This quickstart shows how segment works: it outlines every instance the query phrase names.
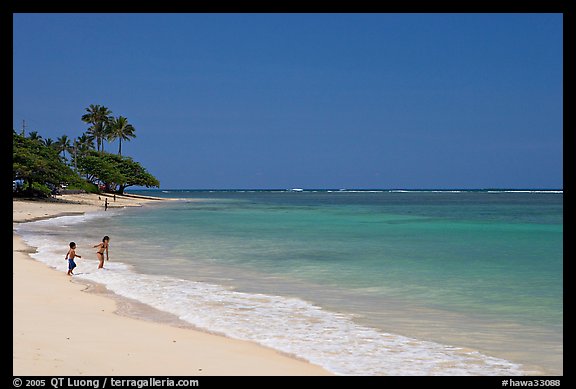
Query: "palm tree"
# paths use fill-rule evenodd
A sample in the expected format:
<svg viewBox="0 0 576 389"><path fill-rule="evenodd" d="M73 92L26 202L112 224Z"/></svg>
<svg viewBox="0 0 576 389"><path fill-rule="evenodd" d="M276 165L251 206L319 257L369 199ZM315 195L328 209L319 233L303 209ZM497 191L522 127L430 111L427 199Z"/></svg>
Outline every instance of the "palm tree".
<svg viewBox="0 0 576 389"><path fill-rule="evenodd" d="M40 141L41 143L42 139L42 136L39 135L37 131L32 131L31 133L30 131L28 138L32 140Z"/></svg>
<svg viewBox="0 0 576 389"><path fill-rule="evenodd" d="M78 155L83 156L87 154L89 150L94 150L94 142L95 136L87 132L86 132L74 140L73 152L74 154L74 166L75 172L77 169L77 161Z"/></svg>
<svg viewBox="0 0 576 389"><path fill-rule="evenodd" d="M106 127L109 122L112 118L112 112L106 107L92 104L85 110L88 112L81 117L82 121L93 125L87 130L93 134L96 140L97 145L97 149L99 152L102 145L102 152L103 150L103 141L106 137Z"/></svg>
<svg viewBox="0 0 576 389"><path fill-rule="evenodd" d="M71 145L70 140L67 135L64 135L56 139L56 145L58 153L62 153L62 155L65 159L65 155L66 151L70 151L72 149Z"/></svg>
<svg viewBox="0 0 576 389"><path fill-rule="evenodd" d="M117 139L119 140L119 144L118 155L121 156L122 144L122 140L129 141L131 138L135 138L135 129L133 125L129 124L127 118L120 116L111 120L110 127L109 140L113 141Z"/></svg>
<svg viewBox="0 0 576 389"><path fill-rule="evenodd" d="M75 143L77 150L77 152L83 155L87 153L87 151L95 149L94 148L94 143L95 136L87 132L86 132L76 139Z"/></svg>

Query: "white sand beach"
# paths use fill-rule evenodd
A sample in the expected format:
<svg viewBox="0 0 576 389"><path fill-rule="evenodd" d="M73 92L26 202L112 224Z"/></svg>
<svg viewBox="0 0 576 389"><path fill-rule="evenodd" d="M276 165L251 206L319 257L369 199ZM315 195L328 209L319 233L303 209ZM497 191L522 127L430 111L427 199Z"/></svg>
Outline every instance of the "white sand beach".
<svg viewBox="0 0 576 389"><path fill-rule="evenodd" d="M87 285L77 282L71 277L31 258L28 254L35 252L34 248L27 246L15 232L13 238L13 375L147 375L225 376L236 375L331 375L327 371L317 366L250 342L236 340L192 329L119 315L117 301L107 295L91 293ZM55 201L13 200L13 223L18 223L69 214L79 214L104 208L105 197L92 194L60 195ZM116 200L108 196L108 207L141 206L159 199L116 196Z"/></svg>

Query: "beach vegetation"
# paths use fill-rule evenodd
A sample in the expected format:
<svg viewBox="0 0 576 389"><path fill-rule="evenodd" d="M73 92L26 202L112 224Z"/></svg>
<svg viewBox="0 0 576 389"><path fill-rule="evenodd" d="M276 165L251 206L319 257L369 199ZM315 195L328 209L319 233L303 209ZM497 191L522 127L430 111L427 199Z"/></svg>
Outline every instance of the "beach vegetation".
<svg viewBox="0 0 576 389"><path fill-rule="evenodd" d="M28 136L29 138L30 139L36 141L43 141L43 140L42 136L39 135L37 131L31 131Z"/></svg>
<svg viewBox="0 0 576 389"><path fill-rule="evenodd" d="M82 182L79 178L65 162L58 152L56 148L46 145L39 136L27 137L17 134L14 130L13 135L13 181L20 181L23 183L18 189L19 194L27 196L32 196L45 197L55 193L63 185L71 185L82 186Z"/></svg>
<svg viewBox="0 0 576 389"><path fill-rule="evenodd" d="M122 140L128 141L132 138L135 138L135 129L132 124L129 123L126 117L122 116L112 118L109 126L109 130L108 139L112 141L118 139L119 143L118 154L120 157L122 154Z"/></svg>
<svg viewBox="0 0 576 389"><path fill-rule="evenodd" d="M46 196L57 194L61 188L80 189L89 192L98 192L102 191L122 194L126 188L132 186L159 187L159 181L144 168L141 164L126 156L122 156L122 142L136 138L134 126L123 116L114 117L111 110L105 106L91 104L80 119L91 126L80 136L73 140L64 134L55 141L50 138L43 139L37 131L31 131L27 137L23 130L20 135L13 129L13 182L23 183L13 186L14 194L28 196ZM117 155L104 151L104 141L117 141L119 142Z"/></svg>
<svg viewBox="0 0 576 389"><path fill-rule="evenodd" d="M69 137L67 135L63 135L57 139L55 143L50 142L50 145L55 145L57 152L61 154L63 158L66 158L66 152L70 152L72 148L71 145Z"/></svg>
<svg viewBox="0 0 576 389"><path fill-rule="evenodd" d="M82 116L81 120L91 125L87 131L93 136L96 141L96 147L98 151L104 151L104 142L108 137L109 125L113 118L112 113L107 107L99 105L90 104L86 109L87 113Z"/></svg>
<svg viewBox="0 0 576 389"><path fill-rule="evenodd" d="M100 187L107 192L112 192L122 194L127 187L133 186L158 187L160 182L145 169L142 165L131 158L105 152L91 151L78 158L78 168L80 173L84 175L86 180Z"/></svg>
<svg viewBox="0 0 576 389"><path fill-rule="evenodd" d="M71 155L71 163L75 171L77 172L77 159L79 155L81 156L86 155L89 150L94 150L94 136L86 132L74 140L71 148L69 151Z"/></svg>
<svg viewBox="0 0 576 389"><path fill-rule="evenodd" d="M80 119L90 125L87 132L96 143L96 147L97 151L104 152L104 141L111 142L119 140L118 155L122 155L122 142L136 137L135 133L135 129L133 125L129 123L127 118L123 116L114 117L111 110L105 106L92 104L85 108L86 112Z"/></svg>

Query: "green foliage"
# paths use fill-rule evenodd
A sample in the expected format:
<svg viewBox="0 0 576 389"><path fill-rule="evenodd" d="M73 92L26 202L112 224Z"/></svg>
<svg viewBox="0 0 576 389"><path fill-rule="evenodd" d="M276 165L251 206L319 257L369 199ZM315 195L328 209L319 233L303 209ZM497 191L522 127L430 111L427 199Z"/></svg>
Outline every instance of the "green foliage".
<svg viewBox="0 0 576 389"><path fill-rule="evenodd" d="M96 185L92 183L81 179L78 183L74 183L69 185L66 189L71 190L82 190L88 193L98 193L100 192L97 185Z"/></svg>
<svg viewBox="0 0 576 389"><path fill-rule="evenodd" d="M33 195L45 196L50 193L52 189L60 187L63 184L78 183L79 180L77 176L63 161L54 148L45 145L39 137L29 138L13 133L13 180L23 180L25 184L24 187L26 194Z"/></svg>
<svg viewBox="0 0 576 389"><path fill-rule="evenodd" d="M28 195L48 196L63 185L67 185L71 189L83 189L88 192L98 192L100 186L104 184L104 190L122 194L127 187L132 186L159 187L159 181L137 162L128 157L121 156L122 142L135 138L135 129L124 116L115 118L107 107L98 105L90 105L81 119L91 125L83 135L73 140L64 135L55 142L51 139L43 140L37 131L30 132L28 137L13 132L13 180L24 180L23 191ZM104 152L104 140L119 140L118 155ZM68 164L66 153L69 155L70 163L74 170ZM94 142L96 142L98 152L94 150ZM83 180L78 174L84 175Z"/></svg>
<svg viewBox="0 0 576 389"><path fill-rule="evenodd" d="M106 183L121 182L125 180L125 178L116 167L112 162L111 164L107 157L108 153L104 153L92 151L88 151L85 155L78 157L77 166L80 172L86 175L86 179L90 182L97 184L99 182Z"/></svg>
<svg viewBox="0 0 576 389"><path fill-rule="evenodd" d="M109 124L112 119L112 112L108 108L104 106L96 105L91 104L86 110L87 113L82 116L81 120L87 123L92 125L88 130L91 135L95 138L97 145L98 151L102 146L102 152L104 146L103 142L107 136Z"/></svg>
<svg viewBox="0 0 576 389"><path fill-rule="evenodd" d="M33 182L30 187L27 188L27 193L31 193L39 197L49 197L52 193L53 190L47 185L41 183L35 182Z"/></svg>
<svg viewBox="0 0 576 389"><path fill-rule="evenodd" d="M90 151L85 155L78 158L78 168L82 174L86 175L87 180L95 184L102 183L107 191L114 191L122 194L127 187L132 186L159 187L159 181L137 162L128 157L124 157L114 154L103 152Z"/></svg>
<svg viewBox="0 0 576 389"><path fill-rule="evenodd" d="M114 140L119 139L119 144L118 155L122 155L122 140L128 141L132 138L135 138L135 129L132 124L128 123L127 117L120 116L116 118L112 118L110 123L109 134L109 139Z"/></svg>

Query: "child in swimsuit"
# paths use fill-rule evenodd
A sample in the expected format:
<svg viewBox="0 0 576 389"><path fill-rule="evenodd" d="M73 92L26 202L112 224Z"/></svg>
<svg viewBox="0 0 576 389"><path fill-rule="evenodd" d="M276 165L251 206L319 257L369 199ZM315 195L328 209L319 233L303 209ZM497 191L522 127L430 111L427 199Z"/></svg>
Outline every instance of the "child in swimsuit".
<svg viewBox="0 0 576 389"><path fill-rule="evenodd" d="M108 253L108 246L110 238L108 236L104 236L104 237L100 243L92 247L98 247L97 255L99 262L98 269L103 268L104 262L104 252L106 252L106 260L109 260Z"/></svg>
<svg viewBox="0 0 576 389"><path fill-rule="evenodd" d="M65 259L68 260L68 270L67 275L73 275L73 269L77 266L74 260L75 257L81 258L81 256L76 254L75 252L76 246L75 242L70 242L69 245L70 249L66 255Z"/></svg>

